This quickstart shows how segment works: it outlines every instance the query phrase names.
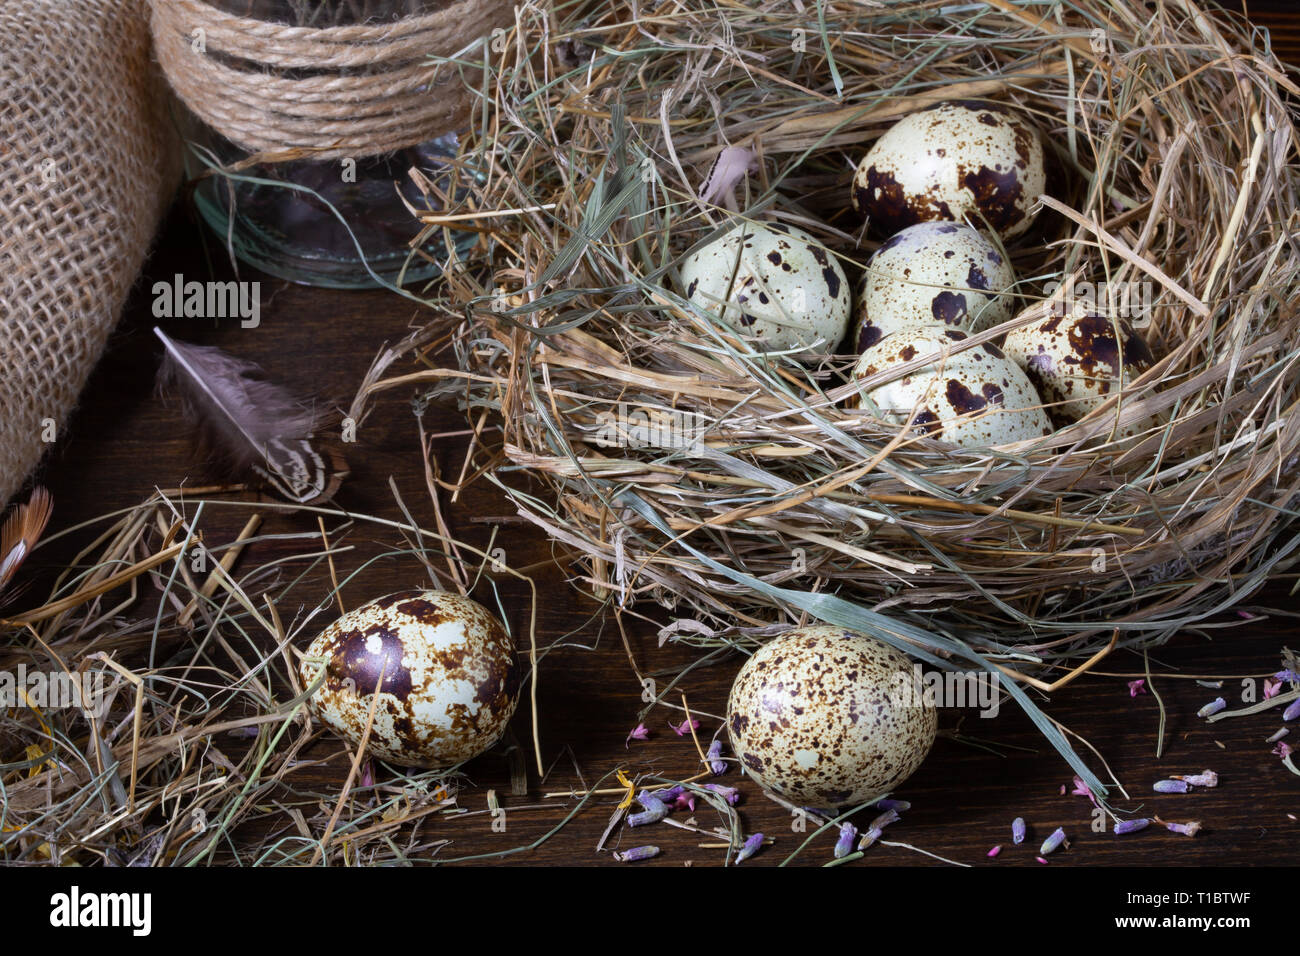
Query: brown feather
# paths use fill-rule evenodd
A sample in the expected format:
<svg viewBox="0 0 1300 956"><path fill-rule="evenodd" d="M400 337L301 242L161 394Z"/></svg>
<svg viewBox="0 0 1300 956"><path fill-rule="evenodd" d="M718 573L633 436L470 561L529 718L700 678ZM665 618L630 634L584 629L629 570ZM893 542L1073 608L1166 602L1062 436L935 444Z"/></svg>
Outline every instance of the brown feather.
<svg viewBox="0 0 1300 956"><path fill-rule="evenodd" d="M19 567L34 547L47 525L52 513L52 497L46 489L38 486L34 488L28 503L16 505L0 531L0 592L6 587Z"/></svg>

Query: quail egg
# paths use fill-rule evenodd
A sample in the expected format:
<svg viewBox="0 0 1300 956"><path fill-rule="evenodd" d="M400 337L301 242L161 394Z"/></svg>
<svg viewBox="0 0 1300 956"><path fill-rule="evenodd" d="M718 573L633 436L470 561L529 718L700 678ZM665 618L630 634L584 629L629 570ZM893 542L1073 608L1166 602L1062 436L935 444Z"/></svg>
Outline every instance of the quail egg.
<svg viewBox="0 0 1300 956"><path fill-rule="evenodd" d="M1009 262L985 236L965 223L923 222L902 229L881 246L869 261L855 302L856 351L860 353L895 331L940 324L978 333L1011 317L1015 277Z"/></svg>
<svg viewBox="0 0 1300 956"><path fill-rule="evenodd" d="M1033 205L1046 188L1044 150L1037 131L1026 120L1000 105L958 101L945 103L905 116L878 139L858 166L853 183L852 199L857 212L868 215L874 227L884 236L921 221L968 219L977 226L986 223L1005 240L1021 234L1033 223Z"/></svg>
<svg viewBox="0 0 1300 956"><path fill-rule="evenodd" d="M1154 359L1147 342L1126 320L1107 316L1082 307L1064 308L1045 320L1008 332L1004 346L1007 355L1021 367L1051 406L1054 415L1068 423L1082 418L1116 389L1124 388L1152 366ZM1152 423L1148 421L1135 423L1122 431L1130 435Z"/></svg>
<svg viewBox="0 0 1300 956"><path fill-rule="evenodd" d="M1038 394L1024 372L996 346L988 342L944 358L873 388L866 396L882 414L903 423L908 420L931 437L964 447L997 446L1049 435L1053 429ZM854 377L861 380L926 355L944 352L969 337L962 330L933 326L896 332L863 353L854 371Z"/></svg>
<svg viewBox="0 0 1300 956"><path fill-rule="evenodd" d="M743 223L688 257L679 272L685 296L705 311L719 316L738 331L754 338L764 350L832 351L846 333L850 309L850 291L839 262L803 230L776 223Z"/></svg>
<svg viewBox="0 0 1300 956"><path fill-rule="evenodd" d="M921 765L935 739L937 719L932 699L916 691L920 679L908 657L888 645L851 630L819 625L793 629L773 639L748 659L735 678L728 701L727 724L732 747L748 773L764 787L801 806L825 808L864 803L896 788Z"/></svg>
<svg viewBox="0 0 1300 956"><path fill-rule="evenodd" d="M310 687L324 670L324 681L310 699L310 707L321 721L355 745L360 743L375 691L379 693L367 749L375 756L400 766L447 768L479 755L500 738L516 707L519 678L512 640L500 622L477 602L457 594L434 590L413 590L377 599L338 618L313 641L299 665L304 686Z"/></svg>

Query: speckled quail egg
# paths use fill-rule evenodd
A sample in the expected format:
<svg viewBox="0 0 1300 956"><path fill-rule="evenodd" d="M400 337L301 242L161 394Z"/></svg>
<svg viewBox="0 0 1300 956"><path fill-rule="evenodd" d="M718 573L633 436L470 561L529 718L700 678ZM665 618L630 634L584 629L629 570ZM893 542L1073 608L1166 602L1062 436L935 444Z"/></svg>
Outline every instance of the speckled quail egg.
<svg viewBox="0 0 1300 956"><path fill-rule="evenodd" d="M299 665L304 686L310 687L324 670L324 682L310 699L310 707L322 722L355 745L360 743L376 686L379 694L367 748L373 755L400 766L447 768L479 755L500 738L516 707L519 679L512 640L500 622L477 602L457 594L433 590L414 590L383 597L341 616L313 641Z"/></svg>
<svg viewBox="0 0 1300 956"><path fill-rule="evenodd" d="M750 657L735 678L728 702L727 723L732 747L748 773L764 787L801 806L824 808L864 803L896 788L921 765L935 739L937 719L933 702L917 689L918 677L909 658L888 645L857 632L821 625L795 628L775 638Z"/></svg>
<svg viewBox="0 0 1300 956"><path fill-rule="evenodd" d="M1038 394L1024 372L996 346L986 343L955 353L871 389L866 396L883 415L902 423L916 410L912 423L931 437L965 447L997 446L1049 435L1053 429ZM941 353L969 337L964 331L939 326L895 332L862 354L854 370L854 378L865 379L929 354Z"/></svg>
<svg viewBox="0 0 1300 956"><path fill-rule="evenodd" d="M942 324L977 333L1005 321L1011 317L1015 276L1009 262L981 232L963 223L923 222L901 229L879 248L867 265L855 302L855 345L859 354L880 341L884 336L903 329Z"/></svg>
<svg viewBox="0 0 1300 956"><path fill-rule="evenodd" d="M1051 407L1053 415L1067 423L1080 419L1117 389L1124 388L1152 366L1154 359L1147 342L1127 321L1097 313L1089 308L1064 308L1045 320L1008 332L1004 347L1008 356L1022 368ZM1130 435L1152 423L1146 420L1123 429L1123 435Z"/></svg>
<svg viewBox="0 0 1300 956"><path fill-rule="evenodd" d="M850 307L850 290L839 262L808 233L779 223L743 223L689 256L681 267L680 276L685 296L707 313L718 315L740 333L756 338L758 347L768 350L833 351L847 330Z"/></svg>
<svg viewBox="0 0 1300 956"><path fill-rule="evenodd" d="M1022 234L1032 223L1031 209L1046 187L1044 151L1037 131L1023 118L999 105L959 101L946 103L904 117L880 137L860 163L854 176L852 198L856 210L869 216L874 228L885 236L920 221L967 220L978 226L985 222L1005 239Z"/></svg>

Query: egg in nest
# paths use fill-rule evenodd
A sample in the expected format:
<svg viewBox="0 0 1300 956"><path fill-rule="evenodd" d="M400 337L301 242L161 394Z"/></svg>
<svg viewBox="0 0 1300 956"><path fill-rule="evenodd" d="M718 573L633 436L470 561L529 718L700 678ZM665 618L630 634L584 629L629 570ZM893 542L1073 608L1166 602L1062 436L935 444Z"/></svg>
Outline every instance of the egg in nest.
<svg viewBox="0 0 1300 956"><path fill-rule="evenodd" d="M853 181L852 202L859 213L869 216L872 224L882 235L890 235L907 226L923 221L946 220L986 224L1006 240L1026 232L1033 220L1032 208L1046 187L1044 152L1038 133L1026 120L1000 105L953 101L905 116L879 138L859 164Z"/></svg>
<svg viewBox="0 0 1300 956"><path fill-rule="evenodd" d="M1054 415L1065 422L1077 421L1117 391L1128 387L1132 381L1152 367L1154 358L1146 341L1127 321L1098 313L1081 305L1064 307L1046 319L1008 332L1003 348L1008 356L1022 368L1050 405ZM1121 431L1121 437L1128 437L1153 424L1153 419L1132 423Z"/></svg>
<svg viewBox="0 0 1300 956"><path fill-rule="evenodd" d="M831 353L846 333L850 310L850 290L839 262L807 232L778 223L743 223L689 256L681 267L680 276L684 296L706 312L718 316L742 334L754 338L759 349L772 351L797 350L800 355L816 350Z"/></svg>
<svg viewBox="0 0 1300 956"><path fill-rule="evenodd" d="M300 676L308 688L324 673L324 681L308 702L320 720L355 746L360 744L376 687L379 695L367 747L373 755L397 765L444 769L484 752L501 737L516 707L519 681L512 640L501 623L477 602L457 594L434 590L414 590L383 597L341 616L312 642L300 663Z"/></svg>
<svg viewBox="0 0 1300 956"><path fill-rule="evenodd" d="M882 414L901 423L914 414L912 423L930 437L968 448L1003 445L1049 435L1053 429L1036 390L1023 371L997 347L988 342L953 354L946 351L969 337L963 330L933 326L896 332L862 354L854 370L854 378L865 379L931 354L938 354L940 358L871 389L866 396Z"/></svg>
<svg viewBox="0 0 1300 956"><path fill-rule="evenodd" d="M749 775L766 788L799 805L820 808L862 804L896 788L921 765L936 736L937 717L933 702L917 691L918 677L908 657L890 646L854 631L819 625L792 629L772 640L751 656L736 676L728 701L727 724L731 745Z"/></svg>
<svg viewBox="0 0 1300 956"><path fill-rule="evenodd" d="M855 302L855 347L859 354L893 332L939 324L977 333L1006 321L1012 314L1015 275L1004 255L979 231L963 223L923 222L901 229L879 248L867 265Z"/></svg>

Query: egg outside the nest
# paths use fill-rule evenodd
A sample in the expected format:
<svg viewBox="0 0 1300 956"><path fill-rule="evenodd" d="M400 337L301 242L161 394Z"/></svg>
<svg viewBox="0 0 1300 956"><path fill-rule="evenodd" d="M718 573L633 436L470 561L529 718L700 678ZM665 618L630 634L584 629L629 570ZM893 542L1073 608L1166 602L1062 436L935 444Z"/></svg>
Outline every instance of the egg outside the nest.
<svg viewBox="0 0 1300 956"><path fill-rule="evenodd" d="M846 333L851 305L851 291L839 262L807 232L780 223L742 223L689 256L679 269L683 295L706 313L717 316L741 334L752 339L758 350L773 351L797 350L796 356L801 358L815 350L831 353Z"/></svg>
<svg viewBox="0 0 1300 956"><path fill-rule="evenodd" d="M907 657L888 645L854 631L821 625L792 629L768 642L747 661L735 678L728 701L727 725L732 747L748 773L762 786L800 806L830 808L864 803L896 788L922 764L936 736L937 718L933 700L919 690L919 676Z"/></svg>
<svg viewBox="0 0 1300 956"><path fill-rule="evenodd" d="M516 708L519 679L512 640L501 623L477 602L457 594L434 590L412 590L383 597L339 617L311 643L298 667L305 686L310 687L324 669L324 681L308 702L316 717L355 746L360 745L376 686L379 694L367 748L372 755L400 766L445 769L482 754L501 737Z"/></svg>
<svg viewBox="0 0 1300 956"><path fill-rule="evenodd" d="M1154 364L1154 357L1145 339L1125 320L1104 315L1080 305L1069 308L1061 307L1060 311L1044 320L1008 332L1003 348L1008 356L1020 366L1051 406L1052 414L1066 424L1079 420L1117 391L1127 387ZM1150 418L1130 424L1119 431L1118 437L1128 438L1154 425L1157 419Z"/></svg>
<svg viewBox="0 0 1300 956"><path fill-rule="evenodd" d="M1001 105L956 101L942 103L902 118L876 141L858 166L853 180L852 199L856 211L868 217L880 235L890 235L916 222L940 220L986 224L1005 240L1022 234L1032 225L1034 205L1047 186L1043 145L1036 130L1024 119Z"/></svg>
<svg viewBox="0 0 1300 956"><path fill-rule="evenodd" d="M970 332L980 332L1009 320L1012 312L1015 275L1005 256L979 231L963 223L925 222L903 228L882 245L867 264L855 302L855 348L859 354L896 331L940 324Z"/></svg>
<svg viewBox="0 0 1300 956"><path fill-rule="evenodd" d="M865 396L884 416L903 424L912 416L914 426L929 437L965 447L1001 446L1051 435L1053 429L1036 390L1025 373L996 346L988 342L957 352L947 351L970 337L962 330L933 326L896 332L863 353L854 369L854 379L865 379L929 355L940 356L932 362L873 388Z"/></svg>

